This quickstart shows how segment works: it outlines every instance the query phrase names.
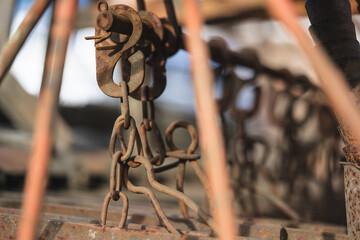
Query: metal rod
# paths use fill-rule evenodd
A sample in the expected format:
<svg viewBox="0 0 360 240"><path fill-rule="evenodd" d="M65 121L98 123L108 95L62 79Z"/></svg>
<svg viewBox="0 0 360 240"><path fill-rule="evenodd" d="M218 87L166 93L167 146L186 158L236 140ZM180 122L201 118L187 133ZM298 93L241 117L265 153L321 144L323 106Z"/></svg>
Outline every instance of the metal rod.
<svg viewBox="0 0 360 240"><path fill-rule="evenodd" d="M177 20L176 15L175 9L174 7L173 0L164 0L164 4L166 9L168 19L170 23L174 29L175 33L178 38L182 38L181 37L182 32Z"/></svg>
<svg viewBox="0 0 360 240"><path fill-rule="evenodd" d="M36 0L31 7L21 24L17 30L3 47L1 51L0 58L0 85L6 74L10 68L16 56L23 45L25 41L34 27L41 17L46 9L52 1L50 0Z"/></svg>
<svg viewBox="0 0 360 240"><path fill-rule="evenodd" d="M212 195L210 201L213 201L214 212L214 216L219 225L219 235L220 239L233 240L236 234L234 213L232 204L233 200L231 193L230 182L227 170L224 145L222 133L218 122L219 120L218 112L213 94L214 84L214 78L208 61L209 57L208 50L204 42L200 36L200 31L202 26L202 22L199 11L199 7L196 0L185 0L183 2L185 25L190 37L186 39L186 47L191 55L192 73L194 90L196 99L197 112L197 122L199 130L201 148L205 162L205 168L209 181Z"/></svg>
<svg viewBox="0 0 360 240"><path fill-rule="evenodd" d="M59 0L55 2L54 11L54 21L50 31L50 38L48 50L46 56L45 69L49 69L43 77L43 81L37 113L37 118L33 142L33 147L26 177L25 188L24 192L23 215L19 226L18 239L34 239L37 224L39 219L42 201L46 185L49 161L52 145L52 127L58 101L62 79L63 71L68 43L69 37L72 29L72 25L77 8L78 0Z"/></svg>

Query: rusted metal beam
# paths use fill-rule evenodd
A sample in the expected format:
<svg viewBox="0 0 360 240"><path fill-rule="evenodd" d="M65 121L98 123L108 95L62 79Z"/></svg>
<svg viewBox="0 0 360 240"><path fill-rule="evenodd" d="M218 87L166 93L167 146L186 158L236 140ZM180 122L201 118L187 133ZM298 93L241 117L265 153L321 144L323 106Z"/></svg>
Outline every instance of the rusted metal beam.
<svg viewBox="0 0 360 240"><path fill-rule="evenodd" d="M96 210L71 207L60 206L49 206L45 207L46 213L43 213L41 218L37 236L41 239L48 237L52 237L57 240L64 236L67 239L165 239L180 239L177 235L168 233L165 228L157 226L158 221L155 216L145 215L129 215L129 222L124 229L116 227L119 218L121 217L119 213L112 213L113 219L108 222L108 227L101 226L98 219L91 217L99 213ZM338 240L349 240L348 235L336 231L338 230L329 228L325 232L320 229L301 229L293 227L287 227L280 223L276 223L276 220L267 219L259 220L241 220L238 224L240 236L234 238L240 240L253 239L289 239ZM178 228L183 228L185 226L193 230L183 230L184 238L194 239L215 239L214 235L210 233L208 229L198 221L193 219L168 218ZM0 208L0 228L6 229L6 231L0 231L0 239L10 239L15 236L20 213L19 209L5 208Z"/></svg>
<svg viewBox="0 0 360 240"><path fill-rule="evenodd" d="M217 107L213 94L214 84L214 77L208 62L209 54L206 46L200 36L202 21L200 16L199 7L195 0L185 0L183 3L184 12L186 13L185 20L185 26L190 36L186 41L186 47L191 55L191 63L193 67L192 74L197 110L197 123L199 130L201 148L205 162L206 172L210 182L211 196L210 200L213 204L213 214L219 225L218 233L220 238L228 240L232 239L236 236L235 220L232 203L233 203L231 192L229 176L227 171L224 144L222 135L219 124L219 119Z"/></svg>
<svg viewBox="0 0 360 240"><path fill-rule="evenodd" d="M47 180L47 173L52 144L52 133L54 116L57 112L56 109L58 102L68 42L72 27L73 20L76 13L78 2L77 0L59 0L55 3L53 15L53 24L50 30L50 38L49 45L47 50L42 87L40 94L40 98L38 106L32 152L26 179L24 194L23 215L19 228L18 239L32 239L35 235L35 231L40 214L40 210Z"/></svg>
<svg viewBox="0 0 360 240"><path fill-rule="evenodd" d="M278 229L282 227L292 229L299 229L307 231L332 233L335 234L342 235L346 234L346 228L347 227L316 223L308 224L310 223L299 223L295 221L278 219L260 218L249 219L247 218L238 218L236 223L244 228L250 225L259 229L264 226L270 228ZM69 205L53 204L49 203L43 205L43 211L44 213L69 216L74 216L80 218L85 218L94 219L94 222L98 221L101 211L95 208ZM128 218L127 223L131 223L152 226L160 226L161 224L157 216L145 214L146 210L139 206L138 202L135 208L130 209L130 213ZM178 229L191 229L200 232L205 232L210 233L211 231L209 227L201 221L191 217L187 219L178 218L176 215L167 219ZM20 212L16 209L21 206L21 201L17 201L13 199L8 199L0 198L0 213L17 214ZM117 222L121 217L121 209L118 207L112 208L108 213L108 221ZM254 235L248 234L251 238Z"/></svg>
<svg viewBox="0 0 360 240"><path fill-rule="evenodd" d="M346 234L346 227L334 225L317 223L299 223L299 221L267 218L252 218L252 219L240 217L236 220L237 224L245 226L250 225L259 227L264 226L278 228L280 226L285 228L300 229L308 231L342 234ZM43 212L52 214L72 216L83 218L99 219L100 214L101 216L100 206L86 207L82 204L78 205L73 205L77 203L71 203L72 205L68 205L53 203L49 202L43 205ZM136 208L130 208L129 217L126 223L133 223L152 226L160 226L161 224L157 216L153 215L147 215L147 208L140 203L135 203ZM175 211L168 219L177 229L185 229L189 228L201 232L211 232L210 228L203 222L195 218L191 217L187 219L183 219L175 216L179 215L179 211ZM21 201L11 198L6 198L0 197L0 212L5 213L10 213L10 208L17 209L21 207ZM121 217L121 208L112 206L108 214L107 220L117 222ZM170 210L166 208L164 209L167 213Z"/></svg>
<svg viewBox="0 0 360 240"><path fill-rule="evenodd" d="M239 239L285 239L286 234L288 239L311 239L332 240L337 239L345 240L349 239L346 235L346 227L316 223L300 223L296 221L288 220L264 218L254 218L252 219L239 217L236 222L241 236L247 238L236 238ZM63 198L48 198L47 203L43 205L43 210L42 219L50 219L56 223L59 221L67 222L68 226L73 226L72 223L88 225L90 227L85 231L93 230L93 226L98 226L100 213L99 209L101 202L97 203L92 200L93 205L86 203L87 206L91 205L91 207L83 207L84 200ZM167 233L164 227L159 227L161 224L156 215L147 215L145 206L140 203L135 203L134 207L130 208L126 230L142 229L147 234ZM178 229L184 229L185 237L202 237L213 236L209 227L199 220L191 217L187 219L177 217L179 212L174 212L172 217L169 217L169 221ZM0 216L9 216L17 218L21 213L19 209L21 203L19 196L2 192L0 200ZM115 237L123 239L122 232L116 227L121 216L121 207L112 206L108 214L108 224L110 227L103 228L103 231L112 231L113 226L118 235ZM59 232L63 232L60 228L48 228L48 234L56 235ZM98 235L98 239L105 234L105 236L110 233L102 233ZM6 224L0 220L0 229ZM41 235L43 226L40 226L40 230L38 234ZM142 235L135 234L135 237L141 238ZM55 204L51 202L64 202L61 204ZM167 212L174 209L166 208ZM11 229L17 226L11 225Z"/></svg>
<svg viewBox="0 0 360 240"><path fill-rule="evenodd" d="M28 13L25 17L23 21L17 30L3 47L1 51L0 58L0 85L6 74L10 68L16 56L23 45L25 41L36 24L43 14L44 12L51 2L51 0L36 0L31 7Z"/></svg>

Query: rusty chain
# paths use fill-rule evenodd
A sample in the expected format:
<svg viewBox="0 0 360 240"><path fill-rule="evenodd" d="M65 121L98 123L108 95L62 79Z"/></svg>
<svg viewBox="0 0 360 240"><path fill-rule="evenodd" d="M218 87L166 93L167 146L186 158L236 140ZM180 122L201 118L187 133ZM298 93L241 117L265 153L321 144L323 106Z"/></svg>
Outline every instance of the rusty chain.
<svg viewBox="0 0 360 240"><path fill-rule="evenodd" d="M167 128L165 138L167 150L156 122L154 100L162 94L166 86L166 74L165 63L168 57L176 53L183 45L183 34L177 22L172 0L164 0L168 19L161 19L146 9L145 0L137 0L138 12L128 6L120 4L110 6L104 1L99 1L97 23L95 29L95 36L86 38L95 40L97 75L97 81L101 90L110 97L120 98L121 114L115 121L110 141L109 151L112 160L110 174L110 189L104 200L101 221L106 226L106 217L110 200L123 200L122 216L119 227L124 227L129 206L127 197L122 190L123 185L132 193L146 194L162 224L170 233L180 233L171 225L151 188L132 185L129 176L129 169L141 166L145 167L149 183L156 190L178 199L181 212L184 218L189 217L188 208L195 212L216 233L218 226L212 218L184 194L185 167L188 161L209 196L210 187L206 177L199 164L200 154L196 153L199 139L195 127L188 122L176 121ZM316 160L323 152L331 153L328 170L330 175L337 170L331 160L340 154L335 150L338 137L327 133L329 129L333 127L332 114L321 99L318 89L304 76L296 76L285 70L275 70L263 65L254 50L246 49L238 52L230 51L223 39L217 38L210 41L208 45L213 59L221 64L214 72L221 76L222 88L222 95L218 101L220 115L225 137L228 142L229 163L232 167L235 193L244 188L255 194L264 196L284 213L294 219L300 219L299 214L284 201L274 195L265 194L255 186L259 175L274 185L286 178L290 195L294 187L294 182L299 172L305 168L309 174L315 175L319 172ZM284 129L278 147L280 151L278 162L280 166L275 174L268 166L268 162L273 146L266 136L250 134L247 126L249 121L258 116L263 106L267 104L266 117L271 124ZM305 144L298 139L298 135L315 117L320 124L320 133L319 144ZM156 174L177 167L176 190L156 182ZM191 135L191 142L186 150L177 148L173 140L173 132L180 128L184 129ZM237 102L238 95L246 88L252 88L254 99L252 106L247 109L239 109ZM141 102L142 110L142 120L138 128L130 112L129 96ZM235 69L239 65L251 68L255 73L252 79L243 79L236 74ZM118 85L113 80L113 72L117 62L121 62L122 80ZM227 132L229 117L237 123L231 137ZM153 71L152 82L148 83L145 78L145 67L151 67ZM253 209L257 209L257 199L251 194L251 202ZM239 203L247 213L241 194L235 194L238 198ZM305 109L299 118L296 113L299 104ZM268 85L264 85L260 80L263 75L268 76ZM168 158L178 159L175 163L165 164ZM124 130L129 130L129 138L125 141ZM150 134L155 143L155 147L149 144ZM137 154L133 153L136 144ZM270 92L265 100L266 92ZM120 146L117 150L117 142Z"/></svg>
<svg viewBox="0 0 360 240"><path fill-rule="evenodd" d="M257 214L258 205L254 195L259 195L268 200L286 215L296 220L300 219L300 215L285 202L278 197L264 192L256 187L258 179L261 177L273 186L280 183L288 185L288 199L294 191L295 182L300 173L307 174L320 181L329 182L332 175L338 173L338 168L336 163L340 157L339 146L339 137L334 131L336 127L336 122L333 114L324 102L319 90L304 76L296 76L285 70L277 71L262 65L255 51L246 48L239 53L231 52L227 47L223 39L217 38L209 42L214 51L214 57L223 64L216 69L216 73L221 76L222 90L222 95L218 101L219 110L223 126L225 139L232 139L228 143L228 157L232 166L234 190L240 207L246 215ZM253 135L247 124L265 113L262 117L269 121L268 125L280 128L282 133L279 143L274 147L274 143L264 135ZM254 99L252 106L247 109L238 109L237 104L237 97L247 87L252 87ZM299 137L304 129L315 122L319 125L319 137L316 142L307 142ZM249 67L255 71L252 79L243 79L236 74L234 70L237 65ZM269 168L268 159L276 146L278 152L276 161L279 165L275 171ZM250 204L253 210L253 214L248 213L249 206L245 206L242 188L250 191ZM236 121L234 133L229 137L228 121ZM302 113L299 117L295 111L302 105ZM264 84L264 74L269 82ZM325 164L328 169L323 169Z"/></svg>
<svg viewBox="0 0 360 240"><path fill-rule="evenodd" d="M188 160L208 193L209 189L206 177L197 161L201 156L195 152L198 144L198 136L196 130L191 124L181 121L173 123L166 132L166 141L171 151L166 151L165 145L159 129L155 121L154 99L160 96L166 87L166 77L165 60L179 49L181 37L181 30L177 23L173 6L171 1L164 0L170 24L166 19L160 19L154 14L145 10L145 1L137 0L139 12L127 6L119 4L110 6L104 1L100 1L98 5L99 13L94 36L85 38L95 40L97 72L97 79L100 89L107 95L111 97L120 98L121 115L115 120L110 140L109 151L112 159L110 173L110 184L109 191L104 200L101 218L102 225L106 226L106 219L110 200L117 201L121 198L123 202L122 213L119 227L125 226L129 206L127 197L122 190L123 185L131 192L146 195L153 207L163 226L171 233L180 234L180 232L171 225L152 190L149 188L132 184L129 177L129 168L135 168L141 165L145 167L150 185L155 189L168 195L178 199L184 217L188 217L187 208L189 208L206 223L213 231L217 232L217 225L211 217L187 196L183 192L183 185L185 164ZM156 181L155 173L170 169L169 165L162 166L168 157L179 159L177 163L171 167L178 167L179 171L177 179L177 190L165 186ZM192 141L187 151L179 149L174 145L172 137L173 131L180 127L186 128L192 137ZM137 128L135 119L131 115L129 104L129 96L141 102L143 115L141 125ZM113 80L114 67L119 60L121 64L123 80L117 85ZM145 66L153 67L153 81L150 85L144 81L145 73ZM148 140L148 134L152 134L156 144L156 149L152 149ZM125 129L129 131L129 137L125 140L124 133ZM137 148L137 154L133 155L135 144Z"/></svg>

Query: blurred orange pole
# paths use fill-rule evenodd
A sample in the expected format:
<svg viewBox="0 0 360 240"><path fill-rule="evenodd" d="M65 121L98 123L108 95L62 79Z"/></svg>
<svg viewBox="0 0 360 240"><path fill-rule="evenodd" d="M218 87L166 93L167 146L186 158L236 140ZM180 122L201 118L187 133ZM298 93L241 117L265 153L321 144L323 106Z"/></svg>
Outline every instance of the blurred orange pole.
<svg viewBox="0 0 360 240"><path fill-rule="evenodd" d="M187 49L191 55L192 73L193 83L196 100L197 114L197 124L199 129L200 143L205 163L205 170L209 179L211 191L211 199L213 206L213 214L219 226L217 233L221 239L226 240L234 239L236 235L235 220L233 205L232 191L230 187L230 182L227 170L223 137L220 129L218 111L216 102L214 98L214 77L211 69L209 65L209 55L207 47L201 37L200 33L202 26L202 22L198 5L197 0L184 0L183 3L185 25L189 35L185 42Z"/></svg>
<svg viewBox="0 0 360 240"><path fill-rule="evenodd" d="M321 84L320 86L328 99L331 106L339 118L340 122L346 127L350 128L356 138L360 140L360 115L355 103L355 98L352 98L350 93L351 91L342 72L338 70L326 54L319 44L317 48L315 48L312 42L299 23L297 18L296 9L293 3L288 0L267 0L268 9L271 15L280 20L291 32L295 37L299 44L302 48L312 64L320 80Z"/></svg>
<svg viewBox="0 0 360 240"><path fill-rule="evenodd" d="M53 23L50 30L49 43L45 64L43 81L37 112L32 151L29 166L27 171L23 201L23 214L19 225L19 229L17 239L22 240L28 240L35 238L36 229L40 214L42 201L46 187L49 161L52 145L52 130L53 120L56 113L56 109L58 102L66 53L69 37L71 33L73 20L77 10L78 0L56 0L54 8Z"/></svg>
<svg viewBox="0 0 360 240"><path fill-rule="evenodd" d="M15 58L19 52L32 30L39 20L51 2L51 0L36 0L33 4L20 25L16 31L8 40L2 48L0 55L0 84L4 79L12 64Z"/></svg>

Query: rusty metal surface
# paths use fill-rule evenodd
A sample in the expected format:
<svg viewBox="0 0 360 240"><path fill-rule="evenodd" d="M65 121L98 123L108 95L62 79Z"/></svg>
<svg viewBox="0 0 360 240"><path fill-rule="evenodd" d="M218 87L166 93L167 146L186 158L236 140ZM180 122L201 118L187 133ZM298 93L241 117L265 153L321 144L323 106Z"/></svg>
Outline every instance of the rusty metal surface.
<svg viewBox="0 0 360 240"><path fill-rule="evenodd" d="M105 227L99 224L83 223L83 219L72 219L68 218L65 220L50 220L52 216L48 216L48 218L44 218L40 222L38 231L36 235L38 239L47 239L51 238L60 239L155 239L180 239L175 235L165 232L162 228L154 227L146 227L142 225L128 225L125 229L110 227ZM16 215L0 214L0 228L3 229L0 234L1 239L11 239L16 237L16 226L18 225L20 217ZM207 239L214 239L208 234L203 234L194 232L184 231L183 233L185 240L186 238ZM247 238L238 238L241 239L249 239Z"/></svg>
<svg viewBox="0 0 360 240"><path fill-rule="evenodd" d="M360 169L355 165L351 163L343 163L344 171L345 198L346 204L346 210L347 222L349 238L352 239L358 239L360 235Z"/></svg>
<svg viewBox="0 0 360 240"><path fill-rule="evenodd" d="M157 237L161 239L166 237L172 239L180 239L176 235L168 234L164 228L158 227L159 223L157 217L149 215L137 214L130 214L128 217L128 224L122 229L117 227L121 214L117 211L109 212L108 227L102 227L98 219L100 212L96 209L61 205L45 205L39 229L38 236L53 236L56 238L67 237L72 239L91 238L92 234L96 233L96 239L102 238L107 239L111 236L116 239L141 239L146 237L151 239ZM340 227L313 224L311 226L292 223L288 221L275 220L269 219L239 219L238 222L240 236L235 239L281 239L286 236L284 239L319 239L326 240L335 239L342 240L349 239L344 233L345 229ZM215 236L209 234L209 228L203 223L193 218L185 219L172 217L168 219L178 229L182 229L183 238L211 239ZM7 239L15 235L19 217L21 211L8 207L13 206L12 200L0 199L0 205L8 208L0 208L0 228L6 228L6 231L0 231L2 239Z"/></svg>
<svg viewBox="0 0 360 240"><path fill-rule="evenodd" d="M347 229L343 226L339 226L316 223L308 224L295 221L277 219L257 218L250 219L248 218L238 218L237 223L244 228L247 226L256 226L257 228L261 228L261 226L274 227L272 228L281 226L287 228L301 229L307 231L320 232L324 232L336 234L345 234ZM48 203L43 205L43 213L46 214L73 216L80 218L88 218L98 222L101 211L95 208L58 204L52 204ZM139 203L135 203L136 208L130 209L129 216L127 220L128 224L131 223L152 226L161 226L161 224L156 216L152 215L145 215L147 211L140 206ZM188 229L201 232L211 232L208 226L198 219L192 217L185 219L174 216L167 219L178 229ZM0 198L0 212L5 213L14 214L18 213L17 209L21 207L21 201L10 199ZM120 207L112 207L108 213L108 220L116 225L116 224L121 218ZM167 211L170 209L164 209Z"/></svg>
<svg viewBox="0 0 360 240"><path fill-rule="evenodd" d="M1 83L12 64L16 56L19 51L32 30L44 12L51 2L51 0L36 0L33 4L19 27L16 32L12 35L8 41L2 48L0 56L0 83ZM8 10L11 11L11 9Z"/></svg>

